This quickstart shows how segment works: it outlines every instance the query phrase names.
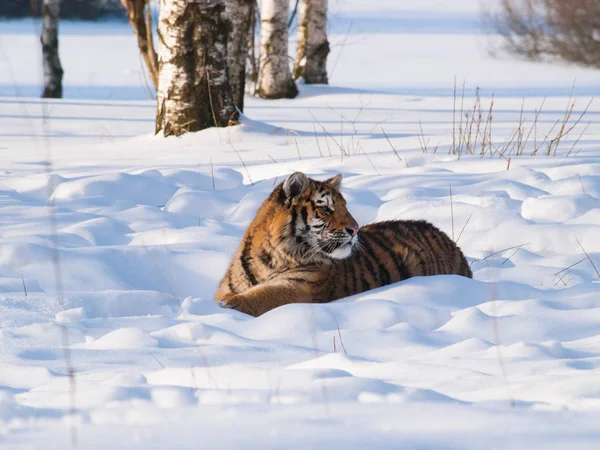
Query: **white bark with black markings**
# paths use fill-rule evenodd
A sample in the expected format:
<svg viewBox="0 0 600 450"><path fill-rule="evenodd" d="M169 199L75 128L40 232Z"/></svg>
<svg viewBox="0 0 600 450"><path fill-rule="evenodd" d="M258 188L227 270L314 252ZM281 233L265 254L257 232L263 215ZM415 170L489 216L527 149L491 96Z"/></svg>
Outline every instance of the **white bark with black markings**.
<svg viewBox="0 0 600 450"><path fill-rule="evenodd" d="M252 16L254 12L254 0L226 0L226 13L231 23L231 27L228 38L227 49L229 82L231 87L234 104L241 111L243 111L244 103L246 72L246 61L248 53L249 43L249 38Z"/></svg>
<svg viewBox="0 0 600 450"><path fill-rule="evenodd" d="M303 78L307 84L328 84L327 65L327 57L330 51L330 47L327 38L326 28L327 22L327 6L328 0L301 0L299 8L298 31L298 39L297 52L294 67L294 79Z"/></svg>
<svg viewBox="0 0 600 450"><path fill-rule="evenodd" d="M261 15L261 32L258 94L263 98L273 99L280 98L293 98L299 93L292 78L288 60L288 26L289 0L263 0Z"/></svg>
<svg viewBox="0 0 600 450"><path fill-rule="evenodd" d="M163 132L165 136L183 134L190 131L197 131L213 126L224 127L237 118L237 113L234 106L227 71L227 37L230 25L224 14L225 7L222 1L212 0L161 0L160 7L158 56L159 60L159 76L157 94L156 133Z"/></svg>
<svg viewBox="0 0 600 450"><path fill-rule="evenodd" d="M41 38L43 63L44 85L43 98L61 98L63 93L62 82L64 72L61 65L59 55L58 24L60 9L60 0L44 0L42 15L42 20L43 24Z"/></svg>

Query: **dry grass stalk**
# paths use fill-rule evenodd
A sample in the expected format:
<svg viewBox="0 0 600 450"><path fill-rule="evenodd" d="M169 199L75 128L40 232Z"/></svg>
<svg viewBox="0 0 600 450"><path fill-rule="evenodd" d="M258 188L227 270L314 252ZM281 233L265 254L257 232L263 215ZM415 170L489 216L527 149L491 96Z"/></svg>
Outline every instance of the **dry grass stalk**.
<svg viewBox="0 0 600 450"><path fill-rule="evenodd" d="M160 365L162 369L164 369L166 368L161 361L157 358L153 352L150 353L154 360Z"/></svg>
<svg viewBox="0 0 600 450"><path fill-rule="evenodd" d="M494 256L498 255L510 250L517 249L517 250L525 246L530 245L530 243L523 243L521 244L516 246L512 246L492 253L488 255L481 259L473 259L470 264L471 265L475 262L484 262L486 261L490 258ZM515 255L511 255L511 257L513 256Z"/></svg>
<svg viewBox="0 0 600 450"><path fill-rule="evenodd" d="M457 245L466 227L474 214L475 213L471 213L467 220L463 226L461 230L457 239L456 238L456 243Z"/></svg>
<svg viewBox="0 0 600 450"><path fill-rule="evenodd" d="M216 190L215 176L214 172L214 168L212 160L212 158L210 158L211 173L212 181L213 190Z"/></svg>
<svg viewBox="0 0 600 450"><path fill-rule="evenodd" d="M452 145L449 151L449 154L455 154L456 150L456 75L454 78L453 99L453 128L452 141Z"/></svg>
<svg viewBox="0 0 600 450"><path fill-rule="evenodd" d="M568 157L571 154L575 147L579 142L591 124L591 122L588 122L582 131L573 144L566 156Z"/></svg>
<svg viewBox="0 0 600 450"><path fill-rule="evenodd" d="M570 269L574 267L587 260L589 258L585 257L567 267L555 273L554 276L555 278L558 277L565 272L565 275L562 276L564 277L570 270Z"/></svg>
<svg viewBox="0 0 600 450"><path fill-rule="evenodd" d="M322 158L323 157L323 153L322 153L318 137L316 129L316 126L313 122L314 133L317 144L318 149L320 157Z"/></svg>
<svg viewBox="0 0 600 450"><path fill-rule="evenodd" d="M343 116L344 115L340 114L340 144L343 149ZM341 155L341 160L343 161L344 152Z"/></svg>
<svg viewBox="0 0 600 450"><path fill-rule="evenodd" d="M465 95L465 80L463 80L462 88L461 101L460 113L459 118L460 116L459 129L459 139L457 153L460 156L462 149L464 139L463 122L464 101Z"/></svg>
<svg viewBox="0 0 600 450"><path fill-rule="evenodd" d="M579 179L582 190L582 191L585 195L586 193L583 183L581 176L578 174L577 173L578 179Z"/></svg>
<svg viewBox="0 0 600 450"><path fill-rule="evenodd" d="M383 127L381 127L381 129L388 143L399 161L402 161L402 159L399 155L396 149L389 138Z"/></svg>
<svg viewBox="0 0 600 450"><path fill-rule="evenodd" d="M230 141L230 145L238 157L245 171L252 186L254 186L254 184L252 180L248 169L245 162L237 150Z"/></svg>
<svg viewBox="0 0 600 450"><path fill-rule="evenodd" d="M575 107L576 103L575 101L572 101L573 93L575 86L573 84L569 97L564 117L558 134L555 138L551 140L546 153L546 156L550 156L552 152L552 148L554 147L554 151L553 156L556 156L556 152L560 143L560 141L564 135L566 127L569 121Z"/></svg>
<svg viewBox="0 0 600 450"><path fill-rule="evenodd" d="M342 155L342 157L344 156L348 156L348 155L346 151L340 143L338 143L336 139L331 136L331 135L326 129L316 118L313 113L309 111L309 112L315 121L322 129L325 136L328 137L334 141L334 142L338 147Z"/></svg>
<svg viewBox="0 0 600 450"><path fill-rule="evenodd" d="M380 173L374 164L371 159L361 146L360 149L364 155L366 157L373 168L377 175L381 175Z"/></svg>
<svg viewBox="0 0 600 450"><path fill-rule="evenodd" d="M24 277L22 274L22 283L24 291L25 296L26 298L28 297L28 293L26 287L24 279Z"/></svg>
<svg viewBox="0 0 600 450"><path fill-rule="evenodd" d="M530 138L532 133L534 134L534 149L537 145L537 127L539 116L543 109L546 101L547 97L545 96L539 108L535 110L535 113L533 123L525 139L523 146L523 150L519 156L523 154L525 146L526 146Z"/></svg>
<svg viewBox="0 0 600 450"><path fill-rule="evenodd" d="M62 267L59 251L57 209L54 201L53 194L56 188L53 175L53 165L52 150L49 139L44 138L43 145L46 153L47 159L45 166L45 173L48 180L46 188L46 192L48 200L47 204L50 228L51 256L55 287L55 293L59 305L62 311L67 310L67 305L64 294ZM69 423L71 443L73 447L77 446L78 438L78 432L75 419L77 394L76 372L73 362L70 344L69 328L64 324L60 324L63 352L63 359L65 363L69 384L69 415L71 419ZM50 119L48 111L48 103L44 101L42 104L42 124L44 132L44 136L50 136Z"/></svg>
<svg viewBox="0 0 600 450"><path fill-rule="evenodd" d="M588 259L595 271L599 279L600 279L600 272L591 258L580 242L577 238L575 238L581 249L584 253L586 257L586 259Z"/></svg>
<svg viewBox="0 0 600 450"><path fill-rule="evenodd" d="M339 325L336 319L336 324L339 338L341 346L346 356L348 355L344 344L343 341L340 328L339 329Z"/></svg>
<svg viewBox="0 0 600 450"><path fill-rule="evenodd" d="M426 154L428 153L428 145L430 141L430 139L425 140L425 137L421 121L419 118L419 123L420 133L418 136L419 142L423 153Z"/></svg>
<svg viewBox="0 0 600 450"><path fill-rule="evenodd" d="M492 96L485 123L482 135L480 141L480 155L482 158L485 154L488 147L489 146L491 153L492 141L492 123L494 103L494 93ZM484 112L480 111L481 118ZM479 122L478 127L478 131L481 126ZM480 123L482 119L478 119Z"/></svg>
<svg viewBox="0 0 600 450"><path fill-rule="evenodd" d="M500 146L494 142L492 134L494 118L495 96L492 94L486 118L484 114L478 88L472 110L464 112L464 83L461 95L460 111L457 110L456 84L454 89L453 112L453 141L448 154L455 154L460 158L463 154L474 155L479 145L479 156L499 157L505 160L509 170L511 163L510 155L523 156L527 154L530 143L533 136L533 148L528 152L529 156L536 156L542 151L545 156L557 156L562 142L578 127L589 110L593 100L592 98L578 116L574 119L575 108L577 101L573 96L572 88L565 111L562 117L556 120L546 133L541 141L538 140L538 128L541 114L544 109L547 98L543 99L539 108L535 109L533 120L529 126L527 118L524 98L522 102L517 125L504 139ZM429 153L428 143L425 139L422 123L419 119L419 134L417 135L422 152ZM589 127L588 122L565 155L569 157ZM457 111L460 115L460 121L456 117Z"/></svg>
<svg viewBox="0 0 600 450"><path fill-rule="evenodd" d="M294 138L294 140L298 155L300 161L302 161L302 159L300 149L296 138Z"/></svg>
<svg viewBox="0 0 600 450"><path fill-rule="evenodd" d="M453 241L455 237L454 228L454 219L453 204L453 200L452 187L450 183L449 187L450 197L451 214L452 232L452 239Z"/></svg>

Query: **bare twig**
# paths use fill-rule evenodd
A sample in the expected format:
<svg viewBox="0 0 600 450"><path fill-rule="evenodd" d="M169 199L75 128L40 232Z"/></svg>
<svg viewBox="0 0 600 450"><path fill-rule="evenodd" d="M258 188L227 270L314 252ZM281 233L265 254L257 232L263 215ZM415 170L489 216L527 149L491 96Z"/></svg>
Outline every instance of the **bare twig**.
<svg viewBox="0 0 600 450"><path fill-rule="evenodd" d="M420 132L419 139L421 147L423 153L427 155L428 151L429 138L426 142L421 120L419 118L419 124Z"/></svg>
<svg viewBox="0 0 600 450"><path fill-rule="evenodd" d="M211 172L212 182L213 190L216 190L216 185L215 180L214 169L212 159L211 157L210 162L211 168Z"/></svg>
<svg viewBox="0 0 600 450"><path fill-rule="evenodd" d="M471 214L463 226L461 230L457 239L456 238L456 243L457 245L467 225L471 219L474 213L471 213Z"/></svg>
<svg viewBox="0 0 600 450"><path fill-rule="evenodd" d="M22 274L22 281L24 292L26 299L28 296L28 295L24 279L24 277Z"/></svg>
<svg viewBox="0 0 600 450"><path fill-rule="evenodd" d="M362 151L365 156L368 160L371 165L375 171L377 175L381 175L380 173L374 164L371 159L368 155L364 150L363 148L359 146L359 147Z"/></svg>
<svg viewBox="0 0 600 450"><path fill-rule="evenodd" d="M338 332L340 343L345 354L347 357L348 353L347 352L344 344L343 341L340 328L339 329L339 325L336 319L336 324Z"/></svg>
<svg viewBox="0 0 600 450"><path fill-rule="evenodd" d="M331 79L336 68L340 58L342 54L348 39L349 38L351 29L353 25L354 21L350 21L348 28L348 29L340 47L337 57L332 66L331 70L329 74L329 78Z"/></svg>
<svg viewBox="0 0 600 450"><path fill-rule="evenodd" d="M585 195L586 193L583 183L581 176L578 173L577 175L579 179L582 190L582 191Z"/></svg>
<svg viewBox="0 0 600 450"><path fill-rule="evenodd" d="M451 184L449 185L450 197L451 214L452 232L452 239L454 240L455 235L454 230L454 220L453 203L453 199L452 188Z"/></svg>
<svg viewBox="0 0 600 450"><path fill-rule="evenodd" d="M313 123L314 132L320 157L322 158L323 157L323 153L322 153L318 137L316 129L316 125Z"/></svg>
<svg viewBox="0 0 600 450"><path fill-rule="evenodd" d="M249 180L252 186L254 186L254 184L252 180L248 169L245 162L237 150L230 141L230 145L238 157L242 164L245 170Z"/></svg>
<svg viewBox="0 0 600 450"><path fill-rule="evenodd" d="M151 353L150 353L154 360L160 365L162 369L165 369L165 366L163 364L156 356L152 351Z"/></svg>
<svg viewBox="0 0 600 450"><path fill-rule="evenodd" d="M507 262L521 249L523 245L521 245L517 247L513 253L504 260L501 264L502 265L503 265Z"/></svg>
<svg viewBox="0 0 600 450"><path fill-rule="evenodd" d="M599 279L600 279L600 272L593 261L580 242L577 238L575 238L580 247L584 253L586 257L590 262L596 273Z"/></svg>
<svg viewBox="0 0 600 450"><path fill-rule="evenodd" d="M503 253L507 251L523 247L531 244L529 243L525 243L518 245L503 249L492 253L481 259L475 259L470 263L477 262L483 262L492 257Z"/></svg>
<svg viewBox="0 0 600 450"><path fill-rule="evenodd" d="M458 150L457 152L459 156L460 156L462 149L464 139L463 126L462 128L463 118L464 105L465 91L465 80L463 79L462 89L461 100L460 114L459 131L459 135Z"/></svg>
<svg viewBox="0 0 600 450"><path fill-rule="evenodd" d="M591 122L588 122L578 137L573 144L566 156L568 157L571 153L575 147L579 142L588 128L591 124Z"/></svg>
<svg viewBox="0 0 600 450"><path fill-rule="evenodd" d="M587 260L589 258L585 257L575 263L574 263L567 267L559 271L554 274L555 277L568 270Z"/></svg>
<svg viewBox="0 0 600 450"><path fill-rule="evenodd" d="M296 138L294 138L294 140L297 150L298 156L300 161L302 161L302 159L300 149Z"/></svg>
<svg viewBox="0 0 600 450"><path fill-rule="evenodd" d="M292 24L297 13L300 0L296 0L294 8L288 22L288 28L290 28Z"/></svg>
<svg viewBox="0 0 600 450"><path fill-rule="evenodd" d="M402 159L399 155L396 149L389 138L382 126L381 129L386 139L394 153L400 162Z"/></svg>
<svg viewBox="0 0 600 450"><path fill-rule="evenodd" d="M454 78L453 100L453 127L452 142L452 146L449 152L449 153L454 154L455 154L456 148L456 75Z"/></svg>
<svg viewBox="0 0 600 450"><path fill-rule="evenodd" d="M62 269L58 246L58 229L56 207L54 202L53 195L55 188L54 184L52 155L50 146L48 141L43 141L47 152L46 173L48 178L47 189L51 243L51 255L57 299L62 310L66 310L66 303L64 295ZM69 331L66 324L60 324L63 348L63 358L65 362L69 383L69 413L72 418L71 422L71 442L73 446L77 446L77 429L75 423L74 417L76 413L76 380L75 369L73 365L70 346ZM44 101L43 108L45 134L49 136L49 121L47 117L46 107L48 107Z"/></svg>
<svg viewBox="0 0 600 450"><path fill-rule="evenodd" d="M325 128L316 118L313 113L309 111L309 112L317 124L319 124L323 130L324 134L332 139L338 147L340 151L343 155L348 156L347 152L344 150L343 146L342 146L329 134Z"/></svg>

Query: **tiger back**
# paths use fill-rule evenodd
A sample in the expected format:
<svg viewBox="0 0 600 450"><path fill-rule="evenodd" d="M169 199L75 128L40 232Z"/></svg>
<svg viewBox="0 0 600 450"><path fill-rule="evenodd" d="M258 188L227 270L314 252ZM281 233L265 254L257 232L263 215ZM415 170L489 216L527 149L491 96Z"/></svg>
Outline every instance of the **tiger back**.
<svg viewBox="0 0 600 450"><path fill-rule="evenodd" d="M215 298L223 306L258 316L276 307L291 303L324 303L417 276L452 274L472 277L472 273L464 256L456 244L444 233L426 221L386 221L370 224L360 228L346 207L346 201L340 192L342 174L325 181L313 180L298 171L278 186L263 203L249 226L217 291Z"/></svg>

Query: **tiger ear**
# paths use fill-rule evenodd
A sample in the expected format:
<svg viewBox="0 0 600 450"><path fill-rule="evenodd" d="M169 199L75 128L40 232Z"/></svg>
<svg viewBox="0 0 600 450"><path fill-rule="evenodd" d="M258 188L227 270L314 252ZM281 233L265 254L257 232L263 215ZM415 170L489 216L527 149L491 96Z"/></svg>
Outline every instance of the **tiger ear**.
<svg viewBox="0 0 600 450"><path fill-rule="evenodd" d="M283 189L288 199L292 198L301 194L306 188L309 182L308 177L304 173L300 172L295 172L287 178L283 185Z"/></svg>
<svg viewBox="0 0 600 450"><path fill-rule="evenodd" d="M343 177L344 176L340 173L334 177L329 179L324 182L337 190L339 190L340 189Z"/></svg>

